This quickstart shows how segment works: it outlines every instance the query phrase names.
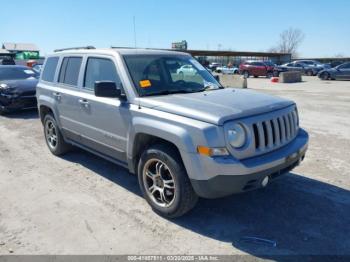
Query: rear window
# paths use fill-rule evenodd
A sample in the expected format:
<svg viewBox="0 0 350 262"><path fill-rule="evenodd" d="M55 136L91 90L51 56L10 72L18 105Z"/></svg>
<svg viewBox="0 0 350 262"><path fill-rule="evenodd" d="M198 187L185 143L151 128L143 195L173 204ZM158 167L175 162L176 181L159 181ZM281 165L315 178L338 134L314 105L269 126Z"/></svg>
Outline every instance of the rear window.
<svg viewBox="0 0 350 262"><path fill-rule="evenodd" d="M82 61L82 57L67 57L65 58L64 58L62 63L58 82L63 83L68 85L77 86L78 82L79 74Z"/></svg>
<svg viewBox="0 0 350 262"><path fill-rule="evenodd" d="M42 80L50 82L53 82L54 80L55 73L59 58L57 57L51 57L46 60L46 62L45 67L42 74Z"/></svg>

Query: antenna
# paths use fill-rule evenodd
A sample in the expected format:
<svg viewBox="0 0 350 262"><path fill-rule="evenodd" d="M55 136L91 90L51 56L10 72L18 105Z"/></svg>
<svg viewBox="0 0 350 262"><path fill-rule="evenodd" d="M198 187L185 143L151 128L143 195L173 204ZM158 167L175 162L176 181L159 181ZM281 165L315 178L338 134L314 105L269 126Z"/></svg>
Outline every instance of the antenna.
<svg viewBox="0 0 350 262"><path fill-rule="evenodd" d="M136 32L136 19L134 15L133 17L133 21L134 35L134 46L136 49L137 45Z"/></svg>

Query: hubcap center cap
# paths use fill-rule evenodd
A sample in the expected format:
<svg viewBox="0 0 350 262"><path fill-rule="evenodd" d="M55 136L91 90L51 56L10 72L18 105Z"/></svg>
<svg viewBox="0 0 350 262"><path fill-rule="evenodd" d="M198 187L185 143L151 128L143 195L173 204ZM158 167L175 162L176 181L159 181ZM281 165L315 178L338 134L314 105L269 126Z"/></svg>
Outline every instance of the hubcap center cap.
<svg viewBox="0 0 350 262"><path fill-rule="evenodd" d="M164 184L161 178L157 177L155 180L155 183L157 187L162 188L164 187Z"/></svg>

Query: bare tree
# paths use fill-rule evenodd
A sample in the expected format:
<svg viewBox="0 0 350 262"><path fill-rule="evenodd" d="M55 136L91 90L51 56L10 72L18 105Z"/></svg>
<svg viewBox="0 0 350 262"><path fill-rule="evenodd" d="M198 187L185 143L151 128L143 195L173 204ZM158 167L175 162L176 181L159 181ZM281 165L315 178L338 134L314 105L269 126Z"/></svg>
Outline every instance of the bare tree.
<svg viewBox="0 0 350 262"><path fill-rule="evenodd" d="M300 29L290 28L281 33L279 42L277 46L270 49L268 50L272 52L291 53L293 57L297 57L297 50L300 45L304 39L304 34Z"/></svg>

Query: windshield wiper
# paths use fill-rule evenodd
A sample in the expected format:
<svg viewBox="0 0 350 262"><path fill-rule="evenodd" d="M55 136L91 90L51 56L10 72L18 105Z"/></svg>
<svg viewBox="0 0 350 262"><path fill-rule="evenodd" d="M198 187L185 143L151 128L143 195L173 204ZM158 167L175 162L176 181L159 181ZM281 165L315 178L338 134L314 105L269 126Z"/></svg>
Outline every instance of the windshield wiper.
<svg viewBox="0 0 350 262"><path fill-rule="evenodd" d="M144 94L144 96L148 96L165 95L175 94L186 93L191 93L198 92L198 90L186 89L182 89L178 90L174 90L170 91L171 90L166 90L158 92L151 93L147 94Z"/></svg>
<svg viewBox="0 0 350 262"><path fill-rule="evenodd" d="M221 89L225 88L223 86L219 86L210 84L206 85L205 84L204 88L200 89L199 92L210 90L214 90Z"/></svg>

